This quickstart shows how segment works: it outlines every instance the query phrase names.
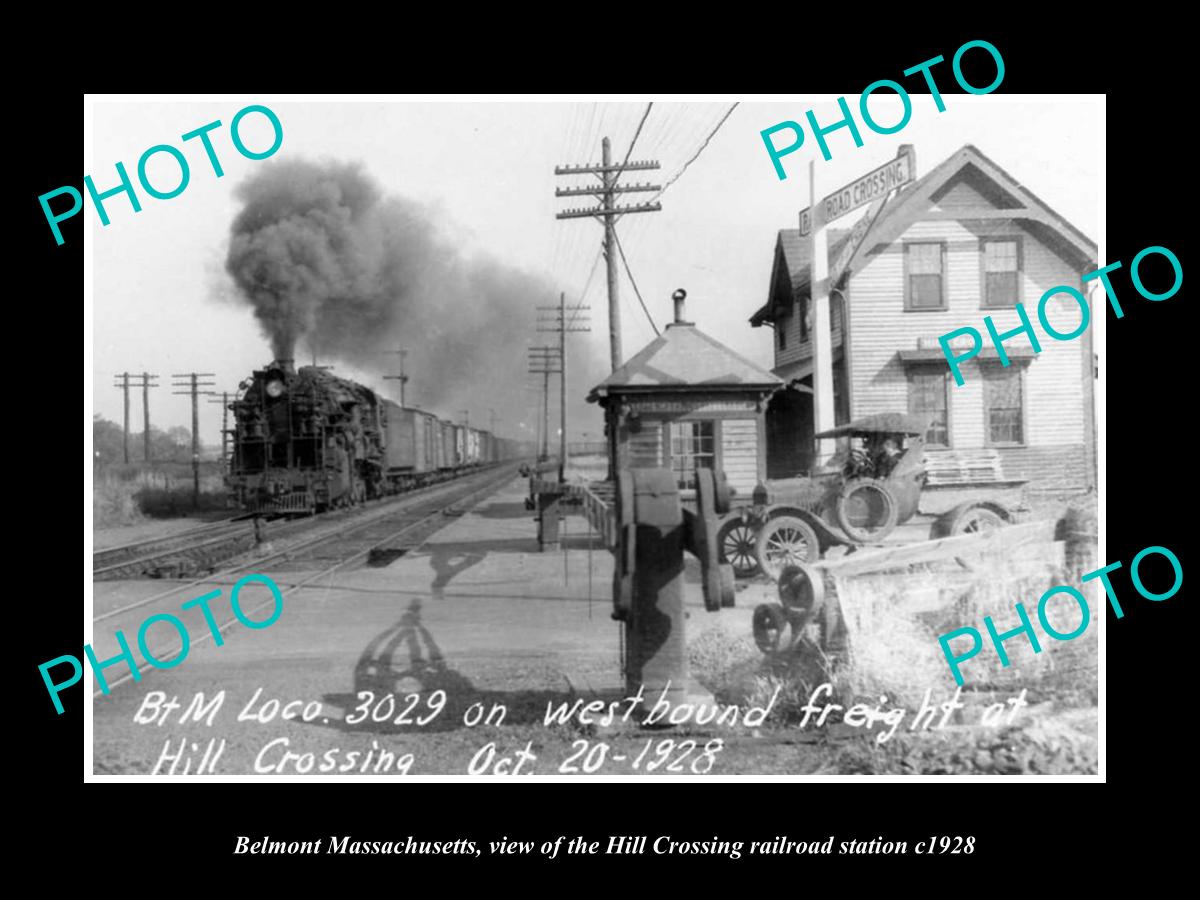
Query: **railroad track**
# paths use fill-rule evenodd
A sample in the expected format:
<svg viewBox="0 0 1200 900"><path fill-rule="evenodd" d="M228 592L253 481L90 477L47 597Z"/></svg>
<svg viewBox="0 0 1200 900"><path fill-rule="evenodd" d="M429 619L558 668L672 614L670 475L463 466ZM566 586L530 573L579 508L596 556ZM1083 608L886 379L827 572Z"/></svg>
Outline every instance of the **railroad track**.
<svg viewBox="0 0 1200 900"><path fill-rule="evenodd" d="M370 515L329 526L264 555L260 554L241 560L202 579L185 582L166 590L93 616L93 623L106 621L186 592L189 598L201 587L222 584L224 580L251 571L267 574L292 571L303 568L306 574L299 580L278 587L285 598L362 560L393 558L420 546L429 536L511 480L518 470L515 463L404 495L412 504L401 502ZM183 647L178 643L150 641L150 653L160 659L174 658ZM192 647L211 639L214 633L198 621L190 631ZM248 616L276 603L273 597L243 612ZM220 635L240 620L234 615L215 629ZM134 678L131 673L109 682L110 691ZM444 489L429 496L413 496L436 488ZM137 670L139 674L152 667L145 661ZM173 614L182 615L177 603L170 607ZM104 692L96 690L92 697L101 698ZM322 567L311 572L312 563Z"/></svg>
<svg viewBox="0 0 1200 900"><path fill-rule="evenodd" d="M352 509L331 511L310 518L261 520L257 528L252 515L241 515L169 535L93 552L93 581L100 581L149 576L157 578L181 578L194 577L216 571L222 563L251 551L262 542L275 543L315 529L320 533L322 528L331 523L342 524L364 515L370 517L410 498L446 487L450 482L439 482L401 494L386 497ZM460 478L465 481L485 473L476 472Z"/></svg>
<svg viewBox="0 0 1200 900"><path fill-rule="evenodd" d="M93 580L100 580L139 576L153 570L164 561L176 557L194 557L215 552L224 544L247 536L253 541L254 528L252 523L240 516L206 524L167 536L149 539L117 547L94 551L93 556Z"/></svg>

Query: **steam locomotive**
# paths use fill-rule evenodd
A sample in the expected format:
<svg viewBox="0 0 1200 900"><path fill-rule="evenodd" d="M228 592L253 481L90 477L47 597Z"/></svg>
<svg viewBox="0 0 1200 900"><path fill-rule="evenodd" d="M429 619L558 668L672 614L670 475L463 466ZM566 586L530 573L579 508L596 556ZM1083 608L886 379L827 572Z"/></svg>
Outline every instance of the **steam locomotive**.
<svg viewBox="0 0 1200 900"><path fill-rule="evenodd" d="M244 382L238 398L231 406L235 421L227 483L241 508L252 512L289 515L311 514L451 478L485 465L524 456L527 444L496 437L489 432L444 421L425 411L401 407L377 395L373 390L312 365L296 369L291 360L276 360Z"/></svg>

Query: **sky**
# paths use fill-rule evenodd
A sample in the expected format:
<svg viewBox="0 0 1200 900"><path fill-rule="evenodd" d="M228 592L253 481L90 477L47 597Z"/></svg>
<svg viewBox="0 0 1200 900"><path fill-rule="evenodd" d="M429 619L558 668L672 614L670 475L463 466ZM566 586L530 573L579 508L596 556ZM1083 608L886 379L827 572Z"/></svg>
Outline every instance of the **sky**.
<svg viewBox="0 0 1200 900"><path fill-rule="evenodd" d="M785 120L803 121L809 109L823 125L839 118L833 99L803 97L741 103L713 134L735 98L657 100L651 96L612 102L594 99L507 102L378 100L313 102L253 95L208 101L100 99L92 103L91 155L84 162L99 191L117 185L115 163L122 160L136 184L136 160L150 146L169 143L184 151L192 180L178 197L161 201L138 192L143 208L137 215L123 196L105 203L112 224L102 227L89 199L81 215L91 220L93 377L89 411L120 423L123 398L112 377L122 371L158 373L161 387L151 392L151 416L155 427L191 426L190 399L172 394L172 373L214 372L215 390L230 390L271 358L270 345L224 271L232 222L240 206L234 191L268 162L245 159L232 146L227 125L240 108L261 102L277 113L285 136L275 159L358 162L386 193L423 206L439 235L469 261L490 259L545 281L547 293L590 306L591 332L569 335L571 440L600 440L602 426L597 408L584 402L587 390L606 375L609 354L604 262L597 262L603 229L594 218L557 220L554 213L589 201L586 197L556 198L553 191L585 180L553 174L555 165L600 162L602 136L611 137L613 158L622 160L650 102L631 160L659 160L661 170L625 174L622 181L667 184L661 211L625 216L616 228L647 311L660 328L672 318L671 292L685 287L689 320L768 370L772 362L771 330L749 326L747 319L766 299L777 232L796 227L798 211L809 204L808 161L816 160L817 194L822 197L894 157L900 143L915 145L918 178L969 142L1095 241L1101 234L1098 198L1103 154L1102 108L1097 101L997 95L943 95L947 109L939 114L928 95L912 94L912 118L900 132L880 136L860 124L864 146L856 147L846 128L829 134L832 160L824 161L812 137L784 162L789 178L778 180L759 132ZM499 435L532 437L541 397L532 380L503 379L462 361L465 399L439 414L460 420L465 405L473 423L486 423L490 408L512 409L522 421L498 424ZM619 291L624 358L630 357L655 337L622 266ZM380 379L396 365L394 355L318 361L398 399L394 384ZM437 343L415 334L395 336L409 352L409 400L422 404L422 360L438 352ZM225 124L211 135L225 175L216 177L196 141L181 142L179 136L218 118ZM240 135L251 149L270 145L271 129L262 116L247 116ZM220 405L200 405L201 440L219 443ZM149 170L151 183L169 186L179 178L167 154L157 154ZM899 103L875 95L870 111L881 124L899 120ZM528 344L548 344L554 335L536 333L536 300L529 301ZM447 326L474 312L469 301L445 308ZM141 398L135 393L130 407L134 432L141 429Z"/></svg>

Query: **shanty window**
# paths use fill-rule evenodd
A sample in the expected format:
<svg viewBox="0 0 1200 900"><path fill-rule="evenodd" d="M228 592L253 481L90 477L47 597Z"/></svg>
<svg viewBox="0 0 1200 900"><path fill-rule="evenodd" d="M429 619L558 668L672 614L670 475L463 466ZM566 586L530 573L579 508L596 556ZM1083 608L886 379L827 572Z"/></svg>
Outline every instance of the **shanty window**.
<svg viewBox="0 0 1200 900"><path fill-rule="evenodd" d="M983 293L983 306L988 307L1012 307L1019 301L1019 289L1021 254L1020 242L1014 238L1003 240L987 240L982 243Z"/></svg>
<svg viewBox="0 0 1200 900"><path fill-rule="evenodd" d="M908 409L910 413L928 419L929 425L925 435L926 444L935 447L950 447L947 399L949 380L949 373L945 366L936 367L915 367L908 372Z"/></svg>
<svg viewBox="0 0 1200 900"><path fill-rule="evenodd" d="M715 423L711 421L670 422L671 466L676 477L677 485L682 489L696 489L696 469L701 468L715 469Z"/></svg>
<svg viewBox="0 0 1200 900"><path fill-rule="evenodd" d="M910 243L905 245L906 299L906 310L945 309L944 274L945 246L941 243Z"/></svg>
<svg viewBox="0 0 1200 900"><path fill-rule="evenodd" d="M997 365L985 365L980 368L983 379L985 412L988 443L994 445L1024 444L1022 370L1017 364L1004 367Z"/></svg>

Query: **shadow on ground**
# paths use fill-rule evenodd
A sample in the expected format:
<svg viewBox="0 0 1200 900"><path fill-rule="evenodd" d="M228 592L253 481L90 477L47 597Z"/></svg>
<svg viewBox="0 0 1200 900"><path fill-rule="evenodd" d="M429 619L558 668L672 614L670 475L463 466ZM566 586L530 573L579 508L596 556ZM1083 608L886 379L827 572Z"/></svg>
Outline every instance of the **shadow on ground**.
<svg viewBox="0 0 1200 900"><path fill-rule="evenodd" d="M453 731L466 728L463 716L470 711L484 723L501 724L492 711L504 707L503 725L544 724L547 705L573 704L579 696L567 686L562 690L496 691L481 690L449 664L437 642L421 620L421 600L412 600L398 621L373 638L361 654L354 671L354 694L326 694L322 700L343 710L343 719L330 722L330 726L349 733L386 734ZM591 697L609 703L623 699L616 691Z"/></svg>

